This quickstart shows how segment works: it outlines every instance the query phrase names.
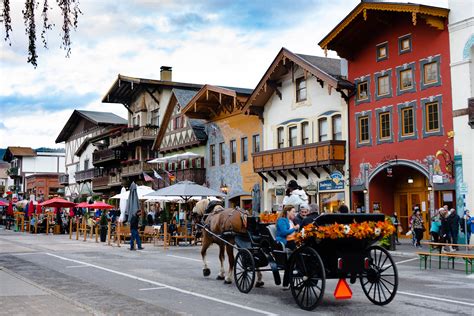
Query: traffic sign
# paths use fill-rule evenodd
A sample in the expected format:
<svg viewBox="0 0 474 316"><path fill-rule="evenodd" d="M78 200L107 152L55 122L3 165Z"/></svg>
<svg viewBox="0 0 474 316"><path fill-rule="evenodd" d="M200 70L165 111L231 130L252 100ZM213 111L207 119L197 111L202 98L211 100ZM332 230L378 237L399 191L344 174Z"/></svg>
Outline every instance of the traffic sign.
<svg viewBox="0 0 474 316"><path fill-rule="evenodd" d="M337 299L351 299L352 297L352 292L350 288L345 279L341 278L343 279L339 279L339 281L334 292L334 297Z"/></svg>

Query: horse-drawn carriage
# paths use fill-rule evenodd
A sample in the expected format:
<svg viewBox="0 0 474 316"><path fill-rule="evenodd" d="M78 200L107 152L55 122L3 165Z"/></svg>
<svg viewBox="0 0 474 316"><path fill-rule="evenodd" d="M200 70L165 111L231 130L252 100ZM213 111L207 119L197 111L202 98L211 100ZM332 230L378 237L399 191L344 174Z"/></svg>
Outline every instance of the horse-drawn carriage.
<svg viewBox="0 0 474 316"><path fill-rule="evenodd" d="M352 284L359 280L366 296L373 303L379 305L388 304L396 295L398 284L398 275L396 266L390 254L382 247L374 245L383 235L384 215L380 214L324 214L317 217L305 232L301 232L299 236L301 243L294 252L285 248L275 240L275 224L260 223L256 217L248 217L247 234L239 234L235 236L235 241L238 251L235 262L234 273L234 279L238 289L243 293L247 293L254 287L256 272L271 271L276 285L289 286L296 303L304 310L314 310L324 297L326 279L349 279ZM284 272L282 281L280 271ZM319 228L326 227L325 231Z"/></svg>

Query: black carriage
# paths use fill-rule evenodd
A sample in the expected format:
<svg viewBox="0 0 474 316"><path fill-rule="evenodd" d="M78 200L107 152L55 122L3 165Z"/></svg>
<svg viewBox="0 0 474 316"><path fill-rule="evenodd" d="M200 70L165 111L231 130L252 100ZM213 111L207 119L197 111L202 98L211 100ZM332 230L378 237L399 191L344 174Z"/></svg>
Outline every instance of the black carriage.
<svg viewBox="0 0 474 316"><path fill-rule="evenodd" d="M392 301L397 291L398 283L398 275L395 263L388 251L374 244L382 237L360 239L354 238L321 239L315 238L308 238L294 251L285 248L275 240L276 228L274 224L264 224L259 222L257 217L248 218L248 235L236 236L236 244L238 248L234 271L234 280L240 292L247 293L254 287L256 272L272 271L276 285L289 286L294 299L301 308L307 310L312 310L317 307L324 295L326 279L349 279L353 285L358 279L366 296L373 304L384 305ZM318 226L335 224L346 224L384 221L384 214L323 214L314 219L313 225ZM280 271L285 271L281 280Z"/></svg>

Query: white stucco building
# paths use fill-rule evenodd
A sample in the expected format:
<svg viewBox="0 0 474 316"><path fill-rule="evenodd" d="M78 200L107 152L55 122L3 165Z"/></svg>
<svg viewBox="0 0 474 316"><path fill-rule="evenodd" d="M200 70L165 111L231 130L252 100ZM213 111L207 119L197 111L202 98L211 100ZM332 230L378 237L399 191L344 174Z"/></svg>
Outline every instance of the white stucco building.
<svg viewBox="0 0 474 316"><path fill-rule="evenodd" d="M464 202L467 209L474 210L474 149L473 145L474 133L474 101L467 101L474 96L474 2L471 0L449 0L449 34L450 40L451 74L452 94L454 137L455 163L456 180L457 210L460 216L463 210Z"/></svg>
<svg viewBox="0 0 474 316"><path fill-rule="evenodd" d="M288 182L295 179L310 197L310 203L318 204L321 211L334 212L341 203L349 205L348 168L348 149L345 142L348 138L347 119L347 102L348 90L352 90L352 84L344 79L346 72L345 62L341 60L293 53L283 47L268 69L246 104L246 109L251 113L258 113L263 121L262 151L253 153L254 170L263 178L263 210L280 208Z"/></svg>

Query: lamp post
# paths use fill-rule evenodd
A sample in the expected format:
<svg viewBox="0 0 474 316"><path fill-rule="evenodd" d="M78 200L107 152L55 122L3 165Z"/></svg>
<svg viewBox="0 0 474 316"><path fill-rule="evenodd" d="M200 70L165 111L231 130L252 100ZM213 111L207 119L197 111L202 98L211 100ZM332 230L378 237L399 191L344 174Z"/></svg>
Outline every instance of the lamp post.
<svg viewBox="0 0 474 316"><path fill-rule="evenodd" d="M228 186L224 183L223 179L221 177L221 184L220 188L221 192L225 194L226 195L225 200L225 207L228 207L228 202L227 195L229 191L229 190Z"/></svg>

